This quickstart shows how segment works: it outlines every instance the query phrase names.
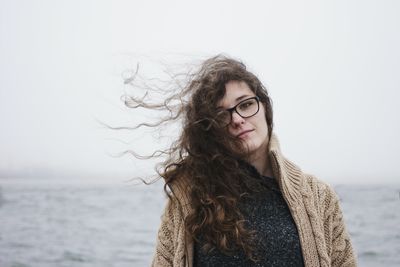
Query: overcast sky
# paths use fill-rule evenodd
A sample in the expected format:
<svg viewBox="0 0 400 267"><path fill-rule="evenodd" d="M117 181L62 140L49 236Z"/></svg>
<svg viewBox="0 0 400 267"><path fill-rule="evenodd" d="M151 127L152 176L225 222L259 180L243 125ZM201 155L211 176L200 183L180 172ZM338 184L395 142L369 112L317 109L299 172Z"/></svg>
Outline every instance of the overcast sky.
<svg viewBox="0 0 400 267"><path fill-rule="evenodd" d="M284 154L304 170L332 183L398 183L400 176L399 162L400 140L399 109L400 85L400 2L395 0L275 1L45 1L0 0L0 171L3 177L22 176L29 178L45 176L52 179L82 179L102 176L119 181L136 175L152 164L133 161L130 157L114 158L109 155L128 148L142 149L151 148L148 135L106 130L95 121L99 119L112 125L128 124L143 115L125 110L119 98L127 88L123 84L122 73L139 61L144 68L163 60L198 61L221 52L242 60L255 72L268 88L274 103L275 127ZM127 146L119 141L132 142Z"/></svg>

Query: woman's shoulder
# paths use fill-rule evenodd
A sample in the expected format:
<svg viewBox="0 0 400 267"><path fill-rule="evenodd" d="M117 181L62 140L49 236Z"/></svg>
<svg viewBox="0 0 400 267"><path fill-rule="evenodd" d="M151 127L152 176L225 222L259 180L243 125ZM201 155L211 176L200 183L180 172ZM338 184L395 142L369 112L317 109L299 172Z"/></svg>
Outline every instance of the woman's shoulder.
<svg viewBox="0 0 400 267"><path fill-rule="evenodd" d="M312 174L307 173L303 173L303 177L305 186L306 186L320 190L332 190L331 186L329 184L318 177Z"/></svg>
<svg viewBox="0 0 400 267"><path fill-rule="evenodd" d="M337 201L338 199L337 195L333 187L328 183L324 181L312 174L304 173L303 174L303 192L310 194L322 204L328 204L332 202L333 201Z"/></svg>
<svg viewBox="0 0 400 267"><path fill-rule="evenodd" d="M190 183L188 179L183 176L178 176L180 177L176 177L173 181L169 182L167 186L168 190L169 200L171 203L171 208L178 209L182 209L181 212L186 215L187 215L190 210L190 191L191 193L190 187Z"/></svg>

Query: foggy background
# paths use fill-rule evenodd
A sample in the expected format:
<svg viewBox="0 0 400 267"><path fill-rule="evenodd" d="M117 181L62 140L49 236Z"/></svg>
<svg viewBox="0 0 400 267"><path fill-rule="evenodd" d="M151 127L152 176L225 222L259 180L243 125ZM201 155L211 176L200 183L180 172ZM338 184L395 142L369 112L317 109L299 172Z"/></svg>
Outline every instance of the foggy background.
<svg viewBox="0 0 400 267"><path fill-rule="evenodd" d="M275 130L280 140L283 153L303 169L330 183L398 183L400 174L398 164L400 145L399 107L400 63L400 1L351 1L200 1L18 1L0 0L0 176L2 180L21 179L88 182L92 181L121 182L151 168L152 164L134 161L131 157L114 158L110 155L132 148L138 150L151 148L157 142L143 134L107 130L98 123L97 119L115 126L128 126L143 115L139 112L127 111L119 97L128 89L123 83L123 72L139 63L144 71L159 62L198 62L221 52L244 61L268 88L274 104ZM119 141L130 142L127 146Z"/></svg>

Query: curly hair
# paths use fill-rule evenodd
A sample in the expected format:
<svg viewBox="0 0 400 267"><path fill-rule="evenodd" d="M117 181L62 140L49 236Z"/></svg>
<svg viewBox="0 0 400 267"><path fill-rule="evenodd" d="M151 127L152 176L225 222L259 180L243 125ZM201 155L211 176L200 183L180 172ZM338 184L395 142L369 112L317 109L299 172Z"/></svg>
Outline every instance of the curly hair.
<svg viewBox="0 0 400 267"><path fill-rule="evenodd" d="M272 104L266 89L257 77L247 69L245 65L241 62L223 55L218 55L204 61L198 70L187 76L187 80L182 89L159 104L150 104L141 99L130 97L125 98L125 104L131 108L143 107L151 109L158 109L162 108L169 111L169 116L152 125L144 123L137 126L158 126L165 122L180 119L183 127L179 137L168 150L158 152L168 156L157 173L165 180L164 190L170 198L172 193L167 189L183 178L189 185L187 192L192 212L185 219L185 226L187 234L195 240L199 241L200 233L206 244L202 247L206 252L215 248L228 255L238 249L242 249L249 259L257 261L254 248L255 232L246 228L246 223L242 214L238 207L238 203L245 197L251 197L254 192L260 191L262 183L241 165L248 159L249 153L240 140L228 134L226 126L221 128L216 104L225 96L225 84L231 81L241 81L246 83L264 106L269 138L271 137L273 126L273 119Z"/></svg>

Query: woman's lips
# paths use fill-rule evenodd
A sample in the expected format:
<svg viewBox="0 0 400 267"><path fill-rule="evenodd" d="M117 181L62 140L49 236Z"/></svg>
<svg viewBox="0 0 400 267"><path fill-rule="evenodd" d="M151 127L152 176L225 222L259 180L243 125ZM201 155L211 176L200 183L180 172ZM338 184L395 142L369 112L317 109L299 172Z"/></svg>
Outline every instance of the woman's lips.
<svg viewBox="0 0 400 267"><path fill-rule="evenodd" d="M255 130L246 130L242 132L237 135L237 137L241 138L244 137L249 133Z"/></svg>

